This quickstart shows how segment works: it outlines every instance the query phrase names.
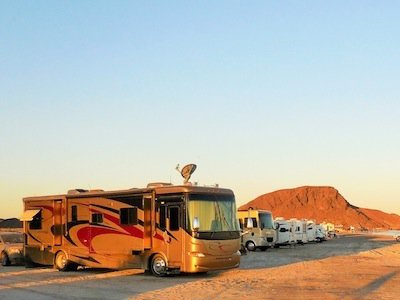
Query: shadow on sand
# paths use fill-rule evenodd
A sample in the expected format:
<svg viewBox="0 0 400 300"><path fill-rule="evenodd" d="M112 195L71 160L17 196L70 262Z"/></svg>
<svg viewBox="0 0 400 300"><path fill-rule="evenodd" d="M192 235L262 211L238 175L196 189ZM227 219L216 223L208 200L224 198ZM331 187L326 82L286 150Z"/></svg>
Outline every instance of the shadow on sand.
<svg viewBox="0 0 400 300"><path fill-rule="evenodd" d="M247 255L242 256L240 268L243 269L254 269L281 266L299 262L317 260L335 256L350 255L365 251L374 250L395 244L395 240L388 237L384 237L373 235L354 234L350 235L341 235L336 238L320 243L310 243L303 245L297 245L294 247L284 247L276 249L269 249L265 252L248 252Z"/></svg>

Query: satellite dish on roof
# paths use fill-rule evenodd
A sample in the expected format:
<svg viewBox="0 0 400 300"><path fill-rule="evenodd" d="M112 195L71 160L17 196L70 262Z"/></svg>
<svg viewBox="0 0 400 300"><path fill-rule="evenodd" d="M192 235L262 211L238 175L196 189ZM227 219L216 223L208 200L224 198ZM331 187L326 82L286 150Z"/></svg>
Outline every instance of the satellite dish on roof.
<svg viewBox="0 0 400 300"><path fill-rule="evenodd" d="M183 170L179 170L179 163L176 168L180 173L184 179L184 184L186 184L188 183L191 176L193 174L197 167L196 164L190 164L186 165L181 169Z"/></svg>

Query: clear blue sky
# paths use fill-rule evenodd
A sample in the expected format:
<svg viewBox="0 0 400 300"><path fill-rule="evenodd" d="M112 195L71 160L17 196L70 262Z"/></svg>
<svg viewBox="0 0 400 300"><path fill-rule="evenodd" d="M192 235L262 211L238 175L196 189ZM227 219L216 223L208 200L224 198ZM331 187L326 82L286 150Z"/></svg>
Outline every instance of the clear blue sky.
<svg viewBox="0 0 400 300"><path fill-rule="evenodd" d="M175 169L176 164L196 163L199 167L191 179L202 184L216 184L233 189L240 205L264 193L305 185L326 185L335 187L351 204L400 214L400 33L399 2L390 1L231 1L0 1L0 218L20 216L23 196L65 193L70 188L103 188L108 190L141 187L152 181L183 182Z"/></svg>

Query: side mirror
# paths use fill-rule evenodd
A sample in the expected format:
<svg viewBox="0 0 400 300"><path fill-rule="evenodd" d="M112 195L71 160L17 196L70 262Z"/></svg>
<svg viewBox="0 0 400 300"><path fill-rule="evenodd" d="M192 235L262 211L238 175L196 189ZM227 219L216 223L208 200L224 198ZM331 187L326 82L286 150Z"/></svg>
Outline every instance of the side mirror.
<svg viewBox="0 0 400 300"><path fill-rule="evenodd" d="M198 231L200 227L200 222L198 217L194 217L192 227L193 231Z"/></svg>

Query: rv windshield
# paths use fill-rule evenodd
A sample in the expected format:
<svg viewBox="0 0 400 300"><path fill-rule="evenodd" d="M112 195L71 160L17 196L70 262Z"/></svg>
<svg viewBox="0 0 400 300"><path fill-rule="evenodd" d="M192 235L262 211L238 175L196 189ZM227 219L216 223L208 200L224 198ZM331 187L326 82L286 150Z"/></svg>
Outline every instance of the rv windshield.
<svg viewBox="0 0 400 300"><path fill-rule="evenodd" d="M261 212L263 213L259 213L260 227L266 229L274 229L272 216L271 213Z"/></svg>
<svg viewBox="0 0 400 300"><path fill-rule="evenodd" d="M238 224L236 218L236 207L235 200L233 195L207 194L189 194L188 201L188 228L191 232L193 230L192 225L194 218L197 217L199 227L197 230L200 232L215 232L238 231Z"/></svg>

